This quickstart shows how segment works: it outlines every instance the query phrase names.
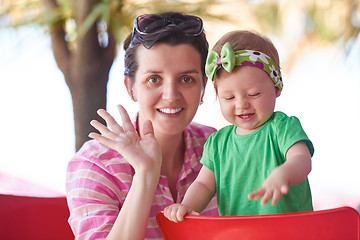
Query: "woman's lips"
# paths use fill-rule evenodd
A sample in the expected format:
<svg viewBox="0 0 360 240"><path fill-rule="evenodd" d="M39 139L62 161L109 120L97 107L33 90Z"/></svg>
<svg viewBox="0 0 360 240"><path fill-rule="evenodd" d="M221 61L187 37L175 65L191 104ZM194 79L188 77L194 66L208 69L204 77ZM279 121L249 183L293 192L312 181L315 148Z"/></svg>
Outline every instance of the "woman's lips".
<svg viewBox="0 0 360 240"><path fill-rule="evenodd" d="M160 111L159 112L167 114L176 114L183 110L183 108L160 108L156 110Z"/></svg>

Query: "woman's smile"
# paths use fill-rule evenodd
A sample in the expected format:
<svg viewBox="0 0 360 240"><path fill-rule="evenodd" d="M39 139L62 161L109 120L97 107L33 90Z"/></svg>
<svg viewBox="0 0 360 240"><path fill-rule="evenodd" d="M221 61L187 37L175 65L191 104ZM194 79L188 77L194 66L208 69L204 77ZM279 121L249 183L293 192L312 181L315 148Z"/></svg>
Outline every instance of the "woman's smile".
<svg viewBox="0 0 360 240"><path fill-rule="evenodd" d="M156 109L160 112L166 114L176 114L182 111L184 108L158 108L160 109Z"/></svg>
<svg viewBox="0 0 360 240"><path fill-rule="evenodd" d="M181 134L192 120L198 108L203 91L202 75L200 61L200 55L191 45L183 44L173 46L165 44L158 44L149 49L141 47L138 50L138 57L142 59L138 67L138 71L133 89L133 94L139 104L140 110L140 124L146 120L151 120L156 133L161 132L164 134Z"/></svg>

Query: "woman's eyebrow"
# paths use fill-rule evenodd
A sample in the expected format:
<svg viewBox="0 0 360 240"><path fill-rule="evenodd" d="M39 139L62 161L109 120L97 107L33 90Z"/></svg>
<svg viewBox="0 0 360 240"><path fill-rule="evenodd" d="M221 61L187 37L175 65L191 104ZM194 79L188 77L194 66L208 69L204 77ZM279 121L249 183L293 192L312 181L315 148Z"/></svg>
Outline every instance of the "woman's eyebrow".
<svg viewBox="0 0 360 240"><path fill-rule="evenodd" d="M188 70L181 73L188 74L196 73L194 74L200 74L200 72L198 70L194 69L190 70Z"/></svg>
<svg viewBox="0 0 360 240"><path fill-rule="evenodd" d="M156 70L148 69L150 70L146 70L142 73L145 74L157 74L163 72L160 70Z"/></svg>
<svg viewBox="0 0 360 240"><path fill-rule="evenodd" d="M199 71L195 69L190 69L192 70L187 70L180 73L182 74L200 74L200 71ZM146 70L146 71L142 73L145 74L158 74L163 72L160 70L156 70L148 69L150 70Z"/></svg>

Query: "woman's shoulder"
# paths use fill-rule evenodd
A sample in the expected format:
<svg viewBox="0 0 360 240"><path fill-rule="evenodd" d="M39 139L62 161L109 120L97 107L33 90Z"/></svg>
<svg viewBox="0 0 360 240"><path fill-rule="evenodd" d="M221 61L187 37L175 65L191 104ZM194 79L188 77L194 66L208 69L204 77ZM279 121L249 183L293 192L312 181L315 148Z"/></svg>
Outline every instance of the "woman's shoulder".
<svg viewBox="0 0 360 240"><path fill-rule="evenodd" d="M215 128L203 125L198 123L193 122L188 125L183 134L185 143L186 151L189 156L193 156L193 154L195 154L194 156L197 156L196 161L199 161L201 157L203 152L203 148L205 143L208 139L211 134L217 131Z"/></svg>
<svg viewBox="0 0 360 240"><path fill-rule="evenodd" d="M119 165L121 165L122 172L129 167L129 171L132 169L130 164L116 151L112 149L107 147L99 142L95 140L89 140L83 144L83 145L70 161L69 166L70 164L83 163L80 165L90 165L99 167L105 171L114 174L119 171L118 170Z"/></svg>
<svg viewBox="0 0 360 240"><path fill-rule="evenodd" d="M86 142L83 145L76 154L77 155L87 158L90 160L100 160L104 158L105 155L107 159L115 157L121 156L120 154L112 149L107 147L96 140L90 140Z"/></svg>
<svg viewBox="0 0 360 240"><path fill-rule="evenodd" d="M195 122L191 122L186 129L192 136L194 136L202 138L206 138L206 139L213 133L217 131L214 127L212 127L200 124Z"/></svg>

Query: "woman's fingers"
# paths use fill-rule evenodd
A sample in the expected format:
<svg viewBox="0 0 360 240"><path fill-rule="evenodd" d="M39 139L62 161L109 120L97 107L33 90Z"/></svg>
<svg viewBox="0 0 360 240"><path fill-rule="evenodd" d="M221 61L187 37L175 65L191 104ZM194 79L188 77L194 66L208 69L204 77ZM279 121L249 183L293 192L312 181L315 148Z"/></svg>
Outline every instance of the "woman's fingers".
<svg viewBox="0 0 360 240"><path fill-rule="evenodd" d="M116 147L116 143L115 141L108 138L97 133L91 133L90 132L89 137L94 139L100 142L106 146L110 148L111 148L115 149Z"/></svg>
<svg viewBox="0 0 360 240"><path fill-rule="evenodd" d="M122 105L118 105L117 107L121 117L122 121L122 127L124 131L135 131L134 127L128 114L124 107Z"/></svg>
<svg viewBox="0 0 360 240"><path fill-rule="evenodd" d="M123 126L119 125L113 116L103 109L100 109L97 111L98 115L104 119L107 125L108 126L105 126L99 122L95 120L91 121L90 124L99 131L102 135L112 139L115 139L117 135L118 136L125 132L129 131L131 132L135 132L134 128L127 112L121 105L118 105L118 109L122 119L123 125Z"/></svg>
<svg viewBox="0 0 360 240"><path fill-rule="evenodd" d="M143 125L143 130L144 138L148 139L150 138L154 138L154 131L153 126L150 120L146 120Z"/></svg>
<svg viewBox="0 0 360 240"><path fill-rule="evenodd" d="M118 136L113 132L111 131L105 126L96 120L92 120L90 123L94 128L98 130L101 134L102 135L108 138L114 139Z"/></svg>
<svg viewBox="0 0 360 240"><path fill-rule="evenodd" d="M106 122L108 126L115 134L119 134L124 132L123 129L116 121L107 111L103 109L99 109L97 112L99 116L103 118Z"/></svg>

